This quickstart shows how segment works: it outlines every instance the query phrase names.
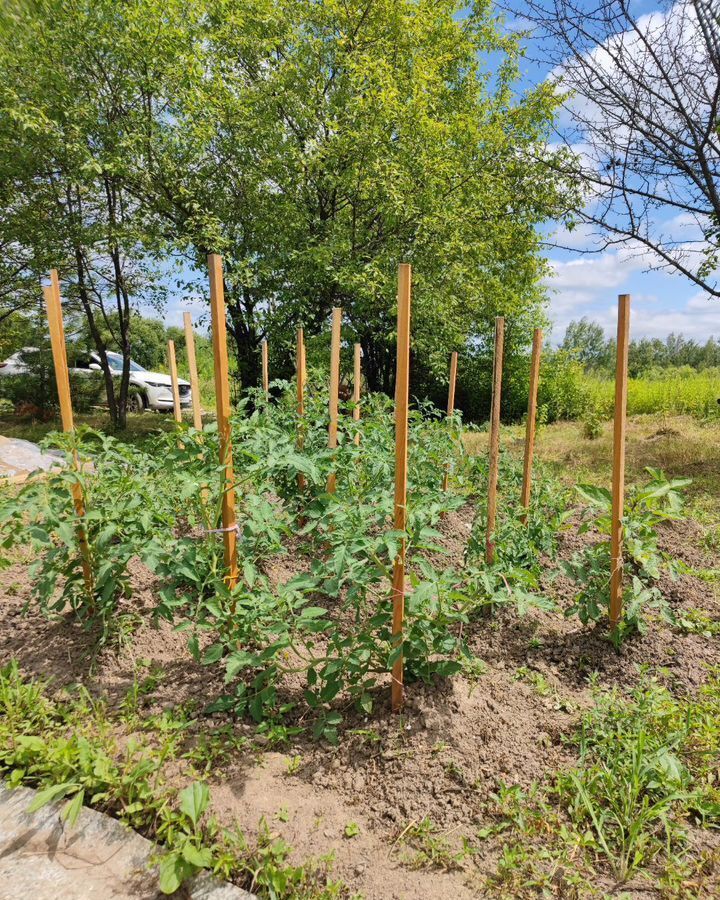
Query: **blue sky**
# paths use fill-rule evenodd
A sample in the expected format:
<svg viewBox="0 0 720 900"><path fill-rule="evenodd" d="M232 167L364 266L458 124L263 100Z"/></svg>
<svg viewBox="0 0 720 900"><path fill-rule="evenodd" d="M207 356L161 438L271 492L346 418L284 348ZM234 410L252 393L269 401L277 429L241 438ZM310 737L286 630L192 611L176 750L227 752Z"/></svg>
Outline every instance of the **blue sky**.
<svg viewBox="0 0 720 900"><path fill-rule="evenodd" d="M664 337L672 331L703 342L711 335L720 336L720 300L708 298L705 293L683 276L665 271L651 271L651 257L619 248L593 253L581 252L598 246L589 230L581 227L570 233L550 223L545 229L548 240L576 250L548 249L547 254L554 275L546 280L550 300L549 313L553 321L552 342L559 344L569 321L586 316L600 323L608 335L614 334L617 320L617 295L625 292L631 294L631 332L634 337ZM523 62L522 86L536 85L545 79L551 67L526 58ZM697 236L689 232L681 217L665 216L666 227L684 240ZM658 11L658 0L631 0L631 10L637 17ZM509 20L508 27L523 25Z"/></svg>

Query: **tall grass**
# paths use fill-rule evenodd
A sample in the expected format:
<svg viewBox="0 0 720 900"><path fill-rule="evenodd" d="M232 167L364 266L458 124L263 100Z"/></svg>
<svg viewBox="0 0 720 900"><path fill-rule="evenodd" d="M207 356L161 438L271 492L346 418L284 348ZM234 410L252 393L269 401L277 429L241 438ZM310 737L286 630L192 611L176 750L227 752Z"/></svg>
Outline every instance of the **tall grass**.
<svg viewBox="0 0 720 900"><path fill-rule="evenodd" d="M720 370L716 368L698 372L688 367L683 367L650 374L639 378L630 378L628 384L628 415L647 414L690 415L700 418L720 417L720 407L717 402L720 397ZM595 407L602 416L611 416L614 406L614 380L597 376L589 375L584 378L589 407Z"/></svg>

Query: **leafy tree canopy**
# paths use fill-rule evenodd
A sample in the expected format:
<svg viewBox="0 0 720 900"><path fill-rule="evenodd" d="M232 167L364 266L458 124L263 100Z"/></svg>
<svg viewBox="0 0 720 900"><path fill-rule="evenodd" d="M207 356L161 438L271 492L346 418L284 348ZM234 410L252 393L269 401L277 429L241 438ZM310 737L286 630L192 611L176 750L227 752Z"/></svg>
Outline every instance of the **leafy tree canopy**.
<svg viewBox="0 0 720 900"><path fill-rule="evenodd" d="M260 339L268 336L289 368L294 328L302 322L311 334L325 328L331 306L341 305L346 313L346 336L362 343L370 385L388 390L392 387L396 266L402 260L414 263L413 351L416 369L432 380L445 373L448 350L481 343L500 312L512 322L508 346L523 344L541 318L543 261L539 254L538 223L562 214L575 187L559 176L544 142L559 99L547 84L520 95L514 87L521 51L516 39L502 34L490 3L416 0L248 0L130 0L37 0L6 3L0 16L0 168L11 177L15 238L35 279L51 256L67 283L67 296L79 298L97 344L109 313L118 313L119 346L132 347L131 302L139 296L154 296L158 273L154 261L177 251L202 273L208 251L224 254L229 326L244 383L257 382Z"/></svg>

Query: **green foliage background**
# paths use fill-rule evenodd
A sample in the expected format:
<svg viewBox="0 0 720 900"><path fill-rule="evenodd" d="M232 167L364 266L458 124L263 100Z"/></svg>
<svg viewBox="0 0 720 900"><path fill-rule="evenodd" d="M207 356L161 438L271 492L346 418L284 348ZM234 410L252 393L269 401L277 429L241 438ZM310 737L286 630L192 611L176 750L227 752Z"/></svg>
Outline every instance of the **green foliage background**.
<svg viewBox="0 0 720 900"><path fill-rule="evenodd" d="M501 30L489 0L466 6L458 2L255 0L242 4L225 0L140 0L119 4L113 0L9 0L0 12L0 178L8 195L0 223L0 238L16 250L13 273L0 269L0 295L15 304L34 302L38 278L51 266L59 268L68 305L97 326L89 329L95 345L104 343L107 320L116 315L119 343L137 357L147 341L128 305L164 305L171 279L168 264L177 261L175 300L206 291L206 253L224 255L229 334L243 387L258 384L260 340L270 338L276 375L290 375L295 327L303 323L309 335L323 333L332 306L344 307L346 339L363 343L365 373L371 388L393 391L396 267L401 260L414 263L413 369L423 394L440 390L451 349L468 347L481 360L496 314L504 314L512 326L507 345L510 357L522 350L543 316L538 223L562 215L575 188L560 178L545 143L559 99L550 84L522 93L516 87L521 46Z"/></svg>

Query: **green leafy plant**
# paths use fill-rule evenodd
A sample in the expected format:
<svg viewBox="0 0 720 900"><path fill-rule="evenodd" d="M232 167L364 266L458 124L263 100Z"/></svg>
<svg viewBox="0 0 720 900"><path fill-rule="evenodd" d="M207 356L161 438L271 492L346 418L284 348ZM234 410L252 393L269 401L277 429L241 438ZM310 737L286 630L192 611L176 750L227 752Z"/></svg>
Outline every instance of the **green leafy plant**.
<svg viewBox="0 0 720 900"><path fill-rule="evenodd" d="M71 827L85 804L118 817L122 821L154 837L162 846L158 859L161 891L170 894L200 870L207 869L267 898L330 900L345 894L342 885L329 879L330 858L290 864L291 847L271 834L265 822L261 822L257 840L251 843L240 831L224 829L209 812L210 794L206 785L195 780L178 793L166 785L163 774L164 764L195 759L195 752L183 751L177 727L163 728L158 721L144 721L128 710L131 720L125 723L135 736L128 741L118 741L116 723L110 723L105 706L80 688L62 699L49 699L45 683L23 680L15 661L0 670L0 773L11 786L25 785L38 789L29 811L66 798L61 814ZM188 722L174 723L184 729Z"/></svg>
<svg viewBox="0 0 720 900"><path fill-rule="evenodd" d="M162 856L159 867L160 875L159 885L163 893L171 894L178 890L185 881L201 870L211 868L213 861L212 848L204 845L204 836L200 821L207 808L210 797L209 790L205 784L193 783L179 793L179 810L164 809L157 833L158 837L171 847L170 851Z"/></svg>
<svg viewBox="0 0 720 900"><path fill-rule="evenodd" d="M556 789L566 804L574 826L579 829L589 828L593 835L595 853L609 861L617 878L624 882L637 868L648 865L659 855L682 845L685 835L683 820L692 817L716 821L720 815L717 786L706 778L720 735L717 725L718 686L715 678L694 702L682 705L664 688L652 681L635 690L629 702L614 692L597 696L595 709L585 716L579 737L580 763L576 768L559 776Z"/></svg>
<svg viewBox="0 0 720 900"><path fill-rule="evenodd" d="M539 592L542 556L553 558L557 551L559 534L570 513L567 503L567 492L538 465L534 474L529 510L521 507L519 501L523 474L521 463L507 454L502 454L500 477L504 495L513 498L501 504L493 537L495 560L492 565L485 564L487 523L485 498L480 499L466 550L468 591L474 596L478 607L491 610L507 604L514 605L521 616L533 608L552 610L555 604ZM476 460L472 480L483 492L487 479L487 466L485 460Z"/></svg>
<svg viewBox="0 0 720 900"><path fill-rule="evenodd" d="M404 829L396 840L396 844L400 843L411 850L401 856L402 862L411 868L417 869L430 868L448 871L462 869L464 861L471 853L470 845L464 840L459 848L454 846L448 837L431 818L426 817L419 822L412 822Z"/></svg>
<svg viewBox="0 0 720 900"><path fill-rule="evenodd" d="M591 405L586 411L582 419L581 425L582 429L582 433L585 438L589 440L596 440L602 435L603 425L603 419L597 407Z"/></svg>
<svg viewBox="0 0 720 900"><path fill-rule="evenodd" d="M645 631L647 626L645 615L648 609L655 609L670 622L674 621L670 608L654 584L664 569L673 570L658 549L657 527L660 523L680 518L682 514L682 489L690 483L690 479L667 479L659 469L646 468L651 480L646 485L633 487L628 493L621 525L624 557L629 571L625 582L622 620L612 631L613 641L618 645L632 633ZM588 504L579 531L584 534L592 529L600 533L605 539L591 544L563 564L564 573L581 586L573 602L565 611L566 616L577 614L583 624L599 621L608 610L611 568L610 547L612 497L607 489L581 483L575 490Z"/></svg>

